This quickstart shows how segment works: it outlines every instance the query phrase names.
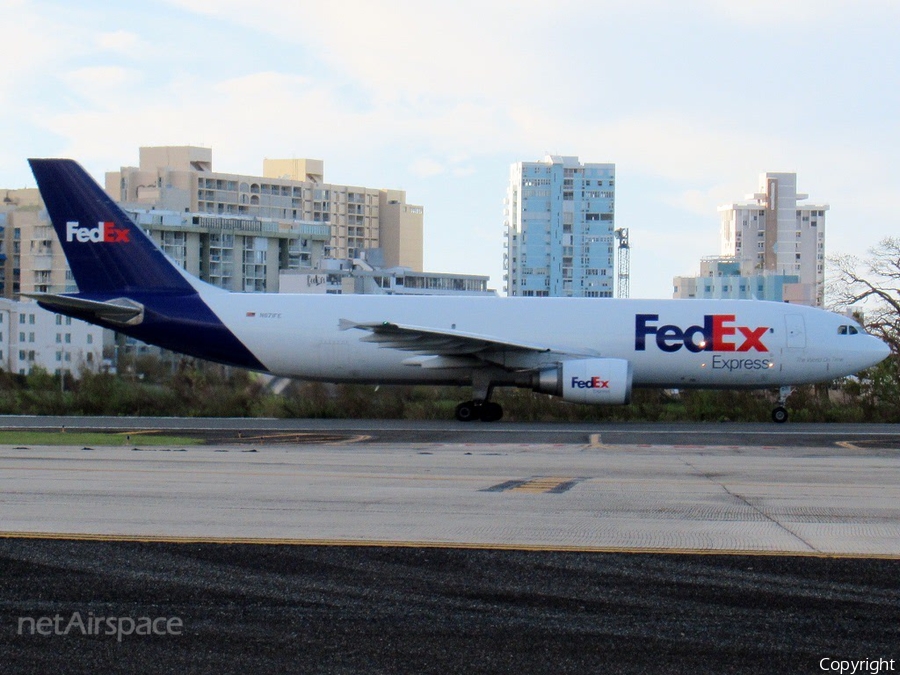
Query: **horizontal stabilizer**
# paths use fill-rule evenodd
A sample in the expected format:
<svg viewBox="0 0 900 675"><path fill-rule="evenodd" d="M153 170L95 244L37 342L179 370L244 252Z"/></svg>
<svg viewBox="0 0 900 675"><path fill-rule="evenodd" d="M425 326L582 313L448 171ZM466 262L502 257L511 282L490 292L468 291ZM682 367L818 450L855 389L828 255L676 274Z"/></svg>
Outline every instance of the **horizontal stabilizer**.
<svg viewBox="0 0 900 675"><path fill-rule="evenodd" d="M69 315L75 313L86 320L96 320L115 325L126 326L134 326L140 324L144 317L144 305L126 298L118 298L108 301L99 301L89 300L70 295L54 294L23 294L37 301L40 306L51 311L55 311Z"/></svg>

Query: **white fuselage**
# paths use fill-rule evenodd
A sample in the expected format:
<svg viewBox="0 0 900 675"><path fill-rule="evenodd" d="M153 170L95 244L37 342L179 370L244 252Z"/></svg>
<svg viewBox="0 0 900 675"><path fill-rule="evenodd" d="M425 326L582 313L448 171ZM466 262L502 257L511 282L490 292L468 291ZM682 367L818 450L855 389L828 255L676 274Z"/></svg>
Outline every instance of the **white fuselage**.
<svg viewBox="0 0 900 675"><path fill-rule="evenodd" d="M825 381L851 374L880 361L887 355L887 347L846 317L809 307L761 301L705 300L611 300L605 299L358 296L346 295L233 294L209 289L200 294L235 336L274 374L305 379L342 382L418 383L470 383L471 368L420 368L411 353L362 341L364 331L341 328L341 320L359 323L390 322L486 336L494 339L543 345L550 351L525 357L511 353L509 366L525 370L584 356L626 359L632 364L634 386L677 387L773 387ZM851 324L856 327L851 335L845 328Z"/></svg>

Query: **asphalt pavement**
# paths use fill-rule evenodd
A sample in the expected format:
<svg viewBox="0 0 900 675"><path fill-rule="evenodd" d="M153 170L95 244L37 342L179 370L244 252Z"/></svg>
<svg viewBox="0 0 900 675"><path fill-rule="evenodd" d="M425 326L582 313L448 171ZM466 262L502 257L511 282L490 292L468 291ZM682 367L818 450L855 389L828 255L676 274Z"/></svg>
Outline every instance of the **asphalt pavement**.
<svg viewBox="0 0 900 675"><path fill-rule="evenodd" d="M647 673L816 673L843 659L899 659L900 569L896 560L789 556L567 553L427 548L180 544L19 539L0 539L0 659L5 673ZM141 635L127 630L142 619L178 622L157 622L158 634ZM44 617L44 634L30 627ZM103 617L102 630L89 631Z"/></svg>

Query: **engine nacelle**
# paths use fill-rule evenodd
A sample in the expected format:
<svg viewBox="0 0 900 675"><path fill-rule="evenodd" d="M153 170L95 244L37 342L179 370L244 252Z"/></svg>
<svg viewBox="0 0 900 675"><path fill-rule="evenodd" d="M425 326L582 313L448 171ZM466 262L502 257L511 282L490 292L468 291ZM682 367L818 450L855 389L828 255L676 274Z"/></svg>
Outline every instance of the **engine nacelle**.
<svg viewBox="0 0 900 675"><path fill-rule="evenodd" d="M558 396L569 402L603 405L622 405L630 402L632 387L632 368L630 362L624 359L606 358L592 358L567 360L537 373L532 384L533 390Z"/></svg>

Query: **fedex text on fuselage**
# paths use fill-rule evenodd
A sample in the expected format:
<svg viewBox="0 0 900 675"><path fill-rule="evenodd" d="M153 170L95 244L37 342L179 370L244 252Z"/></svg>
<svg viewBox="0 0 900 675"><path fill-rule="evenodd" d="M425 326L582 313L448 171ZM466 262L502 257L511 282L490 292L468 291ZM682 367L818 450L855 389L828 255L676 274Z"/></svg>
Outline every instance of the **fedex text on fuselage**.
<svg viewBox="0 0 900 675"><path fill-rule="evenodd" d="M657 347L664 352L676 352L684 348L691 352L770 352L761 339L769 329L767 326L755 327L736 325L736 314L720 314L704 315L702 325L691 325L685 329L673 324L657 325L659 314L637 314L635 322L635 351L646 351L647 336L654 336Z"/></svg>

